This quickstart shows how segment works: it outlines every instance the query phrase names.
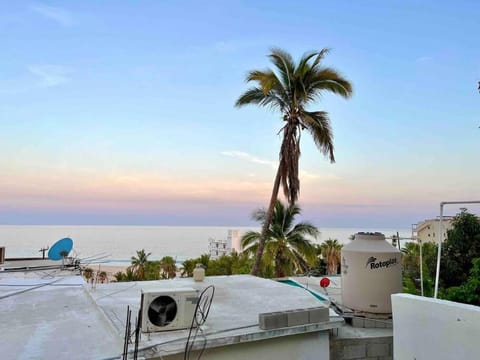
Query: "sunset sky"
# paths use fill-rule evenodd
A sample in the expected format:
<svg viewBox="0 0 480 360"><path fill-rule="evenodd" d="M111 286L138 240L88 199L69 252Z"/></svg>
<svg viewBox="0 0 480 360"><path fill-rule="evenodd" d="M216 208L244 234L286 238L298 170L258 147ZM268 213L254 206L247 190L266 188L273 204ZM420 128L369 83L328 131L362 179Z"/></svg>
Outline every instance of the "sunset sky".
<svg viewBox="0 0 480 360"><path fill-rule="evenodd" d="M0 1L0 224L137 224L170 225L249 225L252 210L268 203L278 157L280 116L264 108L234 108L235 99L248 87L243 80L248 70L270 66L266 56L272 47L283 47L297 58L307 51L332 48L324 63L335 67L354 84L354 96L349 101L327 94L311 108L329 111L335 138L336 164L331 164L316 149L306 133L302 138L300 203L305 218L323 227L366 226L407 228L414 222L437 215L440 200L480 200L480 95L476 87L480 77L480 1L366 1L346 2L324 1L89 1Z"/></svg>

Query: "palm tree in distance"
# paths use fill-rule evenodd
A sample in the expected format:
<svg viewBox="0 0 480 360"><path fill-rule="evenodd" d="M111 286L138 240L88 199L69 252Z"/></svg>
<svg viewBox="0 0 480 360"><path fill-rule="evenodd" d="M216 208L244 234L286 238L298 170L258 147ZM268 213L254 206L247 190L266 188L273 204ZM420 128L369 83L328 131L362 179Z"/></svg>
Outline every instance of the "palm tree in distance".
<svg viewBox="0 0 480 360"><path fill-rule="evenodd" d="M108 275L105 271L102 271L98 272L98 279L102 284L106 281L108 281Z"/></svg>
<svg viewBox="0 0 480 360"><path fill-rule="evenodd" d="M83 270L83 275L87 281L87 284L93 277L94 272L92 268L88 268L88 267Z"/></svg>
<svg viewBox="0 0 480 360"><path fill-rule="evenodd" d="M256 275L259 270L268 232L281 183L286 198L290 204L294 204L297 200L300 187L298 165L300 154L300 137L302 130L308 130L321 153L328 157L330 161L334 162L334 155L333 136L328 115L326 111L308 111L307 106L315 101L325 92L331 92L348 99L352 94L352 85L333 68L321 66L321 61L329 50L325 48L318 52L312 52L305 54L297 64L290 54L280 49L272 49L269 57L274 66L274 70L254 70L249 72L246 77L246 81L257 83L238 98L235 105L239 107L252 104L280 111L284 123L280 131L282 135L282 142L279 154L279 163L268 209L266 213L260 240L251 274Z"/></svg>
<svg viewBox="0 0 480 360"><path fill-rule="evenodd" d="M175 260L173 257L169 256L164 256L160 261L160 269L162 278L167 279L172 279L176 277L176 272L177 270Z"/></svg>
<svg viewBox="0 0 480 360"><path fill-rule="evenodd" d="M269 264L273 264L276 277L283 277L299 271L304 272L308 271L308 260L311 260L315 255L315 246L304 236L308 235L314 238L318 236L319 232L316 227L306 222L294 223L295 216L299 215L301 211L299 207L295 205L285 206L281 201L277 200L274 209L271 223L266 234L265 259ZM242 236L242 244L245 253L256 253L262 237L260 232L249 231ZM259 209L253 213L253 219L262 223L266 221L267 212L263 209Z"/></svg>
<svg viewBox="0 0 480 360"><path fill-rule="evenodd" d="M131 268L138 280L142 281L145 280L145 273L147 269L148 263L148 257L152 254L150 253L146 254L144 249L140 250L136 250L137 256L132 256L131 259Z"/></svg>
<svg viewBox="0 0 480 360"><path fill-rule="evenodd" d="M328 239L320 245L321 254L327 265L327 275L338 274L338 266L340 262L341 256L341 250L343 245L339 243L337 239L331 240L333 239Z"/></svg>

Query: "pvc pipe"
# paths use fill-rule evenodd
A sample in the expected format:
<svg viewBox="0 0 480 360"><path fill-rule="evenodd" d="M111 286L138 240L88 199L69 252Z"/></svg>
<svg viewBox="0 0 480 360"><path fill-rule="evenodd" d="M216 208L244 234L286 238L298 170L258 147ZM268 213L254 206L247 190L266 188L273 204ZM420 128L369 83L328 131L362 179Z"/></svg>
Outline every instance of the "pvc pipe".
<svg viewBox="0 0 480 360"><path fill-rule="evenodd" d="M442 235L443 211L443 208L445 203L441 201L440 206L440 218L439 222L438 239L437 263L436 272L435 288L434 293L434 298L437 298L438 294L438 285L439 281L440 265L441 255Z"/></svg>
<svg viewBox="0 0 480 360"><path fill-rule="evenodd" d="M422 241L417 239L418 244L419 242L420 252L420 271L421 289L421 296L424 296L424 292L423 275L423 262L422 249L423 245Z"/></svg>

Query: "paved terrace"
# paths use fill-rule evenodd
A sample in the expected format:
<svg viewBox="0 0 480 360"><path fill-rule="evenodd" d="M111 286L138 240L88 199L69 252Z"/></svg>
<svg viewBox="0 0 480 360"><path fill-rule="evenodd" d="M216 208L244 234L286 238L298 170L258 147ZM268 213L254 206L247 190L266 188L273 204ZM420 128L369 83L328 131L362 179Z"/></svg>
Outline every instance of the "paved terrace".
<svg viewBox="0 0 480 360"><path fill-rule="evenodd" d="M344 326L344 321L330 310L330 321L326 322L271 330L261 330L258 325L258 314L262 313L324 306L324 302L320 301L303 289L269 280L246 275L224 276L206 277L203 282L194 282L192 278L187 278L150 282L116 283L97 285L96 289L90 292L98 306L112 323L116 333L120 337L124 336L127 304L131 307L133 320L138 311L140 304L141 287L151 287L154 283L159 289L188 288L202 290L210 285L215 285L215 294L209 316L203 328L207 341L206 348L210 348L298 334L316 332ZM164 356L183 353L189 330L177 330L142 335L139 354L148 358L158 356Z"/></svg>

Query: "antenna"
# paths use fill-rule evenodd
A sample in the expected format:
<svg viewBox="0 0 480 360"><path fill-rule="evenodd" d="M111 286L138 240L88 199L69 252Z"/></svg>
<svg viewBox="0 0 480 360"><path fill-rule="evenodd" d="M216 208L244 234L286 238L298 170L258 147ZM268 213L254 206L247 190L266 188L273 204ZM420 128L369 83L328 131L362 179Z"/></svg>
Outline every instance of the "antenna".
<svg viewBox="0 0 480 360"><path fill-rule="evenodd" d="M45 253L48 249L49 251L49 246L45 247L47 248L44 247L39 250L39 252L42 252L42 259L45 259Z"/></svg>
<svg viewBox="0 0 480 360"><path fill-rule="evenodd" d="M48 254L48 258L51 260L62 260L68 256L73 247L73 240L70 238L64 238L60 240L59 240L49 249Z"/></svg>

